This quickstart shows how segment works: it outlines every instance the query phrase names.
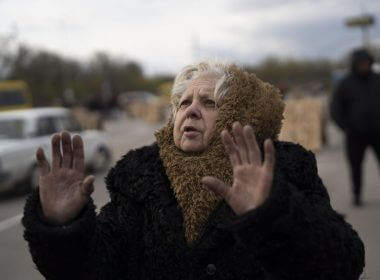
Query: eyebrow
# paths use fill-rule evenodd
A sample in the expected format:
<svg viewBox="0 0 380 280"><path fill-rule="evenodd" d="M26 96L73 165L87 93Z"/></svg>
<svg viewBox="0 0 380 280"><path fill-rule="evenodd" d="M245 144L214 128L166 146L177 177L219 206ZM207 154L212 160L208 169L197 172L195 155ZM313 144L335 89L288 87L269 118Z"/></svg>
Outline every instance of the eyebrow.
<svg viewBox="0 0 380 280"><path fill-rule="evenodd" d="M200 97L203 101L203 99L207 99L211 97L214 98L214 95L211 95L211 96L207 94L200 94Z"/></svg>

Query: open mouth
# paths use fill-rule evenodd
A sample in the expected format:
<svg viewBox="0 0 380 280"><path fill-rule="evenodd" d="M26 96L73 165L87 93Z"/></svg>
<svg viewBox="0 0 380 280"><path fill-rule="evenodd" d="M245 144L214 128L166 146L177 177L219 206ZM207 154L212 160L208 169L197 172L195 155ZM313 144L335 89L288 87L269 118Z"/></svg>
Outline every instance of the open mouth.
<svg viewBox="0 0 380 280"><path fill-rule="evenodd" d="M200 131L194 127L192 126L185 126L184 129L184 136L190 139L192 139L198 137L200 135Z"/></svg>
<svg viewBox="0 0 380 280"><path fill-rule="evenodd" d="M184 132L199 132L195 127L191 126L185 126L184 128Z"/></svg>

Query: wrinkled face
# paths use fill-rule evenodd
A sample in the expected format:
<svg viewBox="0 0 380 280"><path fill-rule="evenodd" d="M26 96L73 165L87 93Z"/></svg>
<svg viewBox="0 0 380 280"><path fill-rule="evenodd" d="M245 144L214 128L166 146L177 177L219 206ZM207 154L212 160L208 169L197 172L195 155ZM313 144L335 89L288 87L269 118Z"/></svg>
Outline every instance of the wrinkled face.
<svg viewBox="0 0 380 280"><path fill-rule="evenodd" d="M176 146L185 152L201 152L206 148L215 128L216 119L218 114L214 97L214 93L215 85L217 80L214 78L199 78L192 81L190 85L183 94L179 102L179 106L174 119L174 128L173 132L174 142Z"/></svg>

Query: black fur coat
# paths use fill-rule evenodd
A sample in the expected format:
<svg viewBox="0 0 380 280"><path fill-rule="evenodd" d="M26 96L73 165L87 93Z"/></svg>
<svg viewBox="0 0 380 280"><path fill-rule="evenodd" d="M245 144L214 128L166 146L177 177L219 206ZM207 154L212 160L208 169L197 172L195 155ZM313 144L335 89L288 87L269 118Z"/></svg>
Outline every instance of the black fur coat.
<svg viewBox="0 0 380 280"><path fill-rule="evenodd" d="M24 235L29 244L33 259L41 273L48 279L184 279L228 279L351 280L358 279L364 267L364 247L356 232L331 208L327 191L318 175L314 155L300 146L283 142L277 142L275 175L270 197L262 206L240 217L236 217L224 202L213 212L200 237L192 247L188 246L184 238L183 219L159 156L159 147L155 144L130 152L109 172L106 181L112 201L102 208L97 217L92 202L86 207L76 221L68 225L57 227L44 223L37 192L32 193L26 203L23 221L25 228Z"/></svg>

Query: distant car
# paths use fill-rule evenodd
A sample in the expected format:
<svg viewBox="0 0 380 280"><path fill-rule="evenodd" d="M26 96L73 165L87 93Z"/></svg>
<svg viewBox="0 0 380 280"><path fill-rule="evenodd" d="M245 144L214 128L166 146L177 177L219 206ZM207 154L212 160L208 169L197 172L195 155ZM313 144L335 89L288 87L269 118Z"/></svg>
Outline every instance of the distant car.
<svg viewBox="0 0 380 280"><path fill-rule="evenodd" d="M111 159L111 153L107 143L106 133L98 130L82 130L78 122L70 110L63 108L35 108L29 109L12 111L0 112L0 192L9 190L28 191L38 186L38 174L36 165L35 154L38 147L42 147L49 161L51 158L51 151L50 142L52 134L65 130L81 135L84 141L85 163L87 168L95 172L100 171L108 167Z"/></svg>

